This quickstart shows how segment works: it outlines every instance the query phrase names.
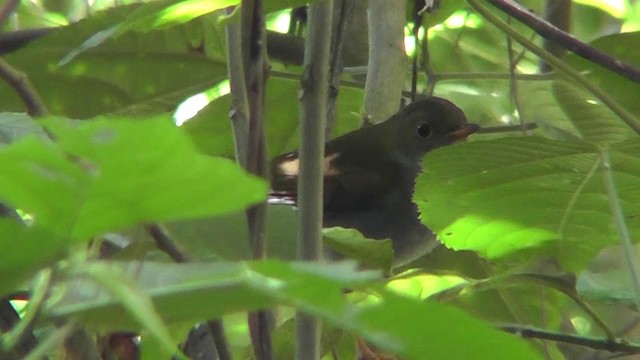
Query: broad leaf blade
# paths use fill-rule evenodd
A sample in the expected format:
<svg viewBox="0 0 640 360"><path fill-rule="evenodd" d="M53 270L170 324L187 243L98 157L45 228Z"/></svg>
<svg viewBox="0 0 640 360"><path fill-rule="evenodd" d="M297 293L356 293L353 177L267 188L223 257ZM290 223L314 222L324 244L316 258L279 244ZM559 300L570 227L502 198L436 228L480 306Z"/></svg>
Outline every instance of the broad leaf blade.
<svg viewBox="0 0 640 360"><path fill-rule="evenodd" d="M92 175L92 182L86 194L73 232L74 237L82 239L107 231L121 228L145 221L173 220L225 214L243 209L249 205L263 199L266 195L266 183L246 174L234 163L227 159L210 157L198 153L184 134L165 117L155 119L134 121L127 119L110 118L89 122L75 128L59 121L49 121L47 124L65 151L80 159Z"/></svg>
<svg viewBox="0 0 640 360"><path fill-rule="evenodd" d="M610 213L610 208L599 171L599 151L595 146L579 142L555 141L532 138L509 138L492 141L463 144L431 152L424 158L424 173L418 177L414 199L420 208L423 222L435 231L443 243L452 248L473 250L486 257L496 259L526 249L544 246L566 266L572 269L580 268L603 247L617 241ZM611 147L612 166L626 215L632 217L640 213L640 203L636 201L640 196L640 162L638 141L628 141ZM638 222L629 222L632 233L640 231Z"/></svg>

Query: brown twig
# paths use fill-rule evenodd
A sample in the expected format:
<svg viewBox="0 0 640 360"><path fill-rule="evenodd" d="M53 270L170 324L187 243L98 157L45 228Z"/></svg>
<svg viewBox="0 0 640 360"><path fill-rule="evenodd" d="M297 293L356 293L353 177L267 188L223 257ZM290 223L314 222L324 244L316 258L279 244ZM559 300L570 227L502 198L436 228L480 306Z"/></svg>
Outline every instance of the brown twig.
<svg viewBox="0 0 640 360"><path fill-rule="evenodd" d="M178 246L166 229L157 223L145 224L144 227L148 234L152 237L155 242L157 248L162 251L166 253L173 260L177 263L184 263L189 261L187 254L182 251Z"/></svg>
<svg viewBox="0 0 640 360"><path fill-rule="evenodd" d="M334 5L334 15L337 14L337 25L332 33L332 40L330 64L329 87L329 93L327 107L327 118L325 126L325 135L327 138L331 136L336 117L336 104L339 92L340 83L343 67L343 48L348 26L353 14L354 2L346 0L335 0Z"/></svg>
<svg viewBox="0 0 640 360"><path fill-rule="evenodd" d="M248 104L248 130L247 171L255 175L267 178L266 149L264 135L264 112L266 75L268 68L266 60L266 34L262 0L243 0L241 6L241 41L242 61L245 78ZM256 359L261 360L273 360L273 354L269 313L266 309L249 314L249 324L252 342ZM266 203L261 203L250 208L246 211L253 259L266 259L266 215L267 207Z"/></svg>
<svg viewBox="0 0 640 360"><path fill-rule="evenodd" d="M640 69L624 62L590 46L582 42L570 34L561 30L513 1L509 0L487 0L488 3L520 21L532 29L542 37L559 45L581 57L592 62L600 65L629 79L636 82L640 82Z"/></svg>
<svg viewBox="0 0 640 360"><path fill-rule="evenodd" d="M39 117L48 115L48 111L44 103L35 89L25 74L15 69L1 58L0 59L0 78L4 79L18 94L25 104L28 114L33 117Z"/></svg>
<svg viewBox="0 0 640 360"><path fill-rule="evenodd" d="M640 353L640 344L635 344L619 339L596 338L548 331L526 326L517 324L505 324L503 325L497 325L496 328L519 336L523 338L534 338L582 346L597 350L605 350L610 352L614 352L626 354L636 354Z"/></svg>

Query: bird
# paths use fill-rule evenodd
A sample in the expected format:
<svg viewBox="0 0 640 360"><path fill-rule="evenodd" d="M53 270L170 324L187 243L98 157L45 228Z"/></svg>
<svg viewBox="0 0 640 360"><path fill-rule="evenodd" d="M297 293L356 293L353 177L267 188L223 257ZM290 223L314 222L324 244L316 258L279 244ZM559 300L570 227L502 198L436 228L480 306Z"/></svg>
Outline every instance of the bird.
<svg viewBox="0 0 640 360"><path fill-rule="evenodd" d="M416 178L421 170L421 159L429 151L461 141L479 129L478 125L467 122L464 112L450 101L436 96L412 102L383 122L363 127L329 141L325 144L323 210L323 227L339 227L356 229L369 239L391 239L394 256L393 263L394 267L403 265L427 253L439 244L434 233L419 221L417 206L411 201ZM271 187L269 195L271 203L296 204L299 163L299 153L294 151L277 156L272 160L270 173Z"/></svg>

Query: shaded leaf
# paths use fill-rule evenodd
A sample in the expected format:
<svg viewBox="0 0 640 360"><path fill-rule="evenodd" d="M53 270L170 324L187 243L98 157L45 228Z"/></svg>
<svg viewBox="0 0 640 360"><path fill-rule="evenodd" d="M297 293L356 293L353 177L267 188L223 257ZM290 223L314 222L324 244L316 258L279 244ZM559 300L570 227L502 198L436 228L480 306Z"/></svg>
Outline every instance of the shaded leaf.
<svg viewBox="0 0 640 360"><path fill-rule="evenodd" d="M333 250L352 259L354 259L368 267L389 271L393 262L393 251L392 244L390 239L375 240L366 238L357 229L347 229L339 227L336 227L323 230L323 243Z"/></svg>
<svg viewBox="0 0 640 360"><path fill-rule="evenodd" d="M400 296L383 289L379 290L380 298L373 305L351 305L344 297L343 288L357 288L371 283L378 275L374 272L355 272L351 263L333 264L266 262L247 263L189 264L130 263L124 264L113 263L109 265L125 271L137 280L138 285L154 302L156 308L166 321L195 321L219 316L236 311L263 308L277 304L294 306L341 328L352 331L384 350L395 353L405 359L424 359L424 353L435 359L461 358L470 359L536 359L540 358L523 340L498 331L452 307L436 303L419 301ZM136 323L120 311L120 306L107 292L97 290L96 284L85 278L74 278L64 287L64 295L59 301L49 303L47 316L81 319L100 328L137 329Z"/></svg>
<svg viewBox="0 0 640 360"><path fill-rule="evenodd" d="M471 249L490 259L497 259L524 249L544 246L568 268L579 269L603 247L617 241L610 212L610 207L599 170L600 154L597 148L586 143L548 140L533 137L500 139L493 141L469 143L429 152L424 160L424 172L418 177L414 199L422 212L422 221L436 232L443 243L454 249ZM640 214L640 141L631 140L610 146L613 171L626 216L632 218ZM639 222L629 222L632 234L640 231Z"/></svg>
<svg viewBox="0 0 640 360"><path fill-rule="evenodd" d="M553 82L553 93L564 111L568 117L585 140L601 145L618 142L633 138L637 136L625 123L608 108L599 101L589 92L580 86L565 80L558 80Z"/></svg>

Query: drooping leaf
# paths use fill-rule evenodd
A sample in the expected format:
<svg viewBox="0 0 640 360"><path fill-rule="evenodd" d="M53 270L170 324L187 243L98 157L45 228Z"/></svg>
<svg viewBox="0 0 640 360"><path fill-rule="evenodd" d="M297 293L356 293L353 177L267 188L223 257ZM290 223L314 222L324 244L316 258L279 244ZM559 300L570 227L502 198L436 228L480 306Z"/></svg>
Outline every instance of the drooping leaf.
<svg viewBox="0 0 640 360"><path fill-rule="evenodd" d="M339 227L336 227L323 230L323 242L331 249L349 258L354 259L367 266L386 271L389 271L393 262L393 249L390 239L377 240L367 239L357 229L347 229Z"/></svg>
<svg viewBox="0 0 640 360"><path fill-rule="evenodd" d="M109 265L126 272L136 280L138 285L152 300L159 314L168 322L203 320L242 310L262 308L278 304L292 306L319 317L324 321L355 333L384 350L395 353L405 359L423 359L425 353L436 359L454 358L477 359L540 359L524 341L498 331L455 308L441 304L410 299L382 289L378 289L379 301L369 305L350 304L342 293L344 288L354 289L371 283L377 276L376 272L356 272L350 263L334 264L268 262L207 264L113 263ZM140 327L131 317L121 311L121 305L105 291L98 291L96 284L80 276L66 284L62 298L49 304L47 318L71 317L104 329L129 329L134 331Z"/></svg>
<svg viewBox="0 0 640 360"><path fill-rule="evenodd" d="M443 243L454 249L471 249L490 259L497 259L524 249L543 246L569 269L579 269L603 247L618 241L610 213L610 207L600 173L600 151L596 146L581 142L555 141L532 137L522 138L510 138L463 144L431 152L424 159L424 172L418 178L414 199L422 212L422 221L436 232ZM640 140L630 140L610 147L612 168L626 216L631 220L640 213L640 156ZM640 231L638 222L628 221L632 233Z"/></svg>

